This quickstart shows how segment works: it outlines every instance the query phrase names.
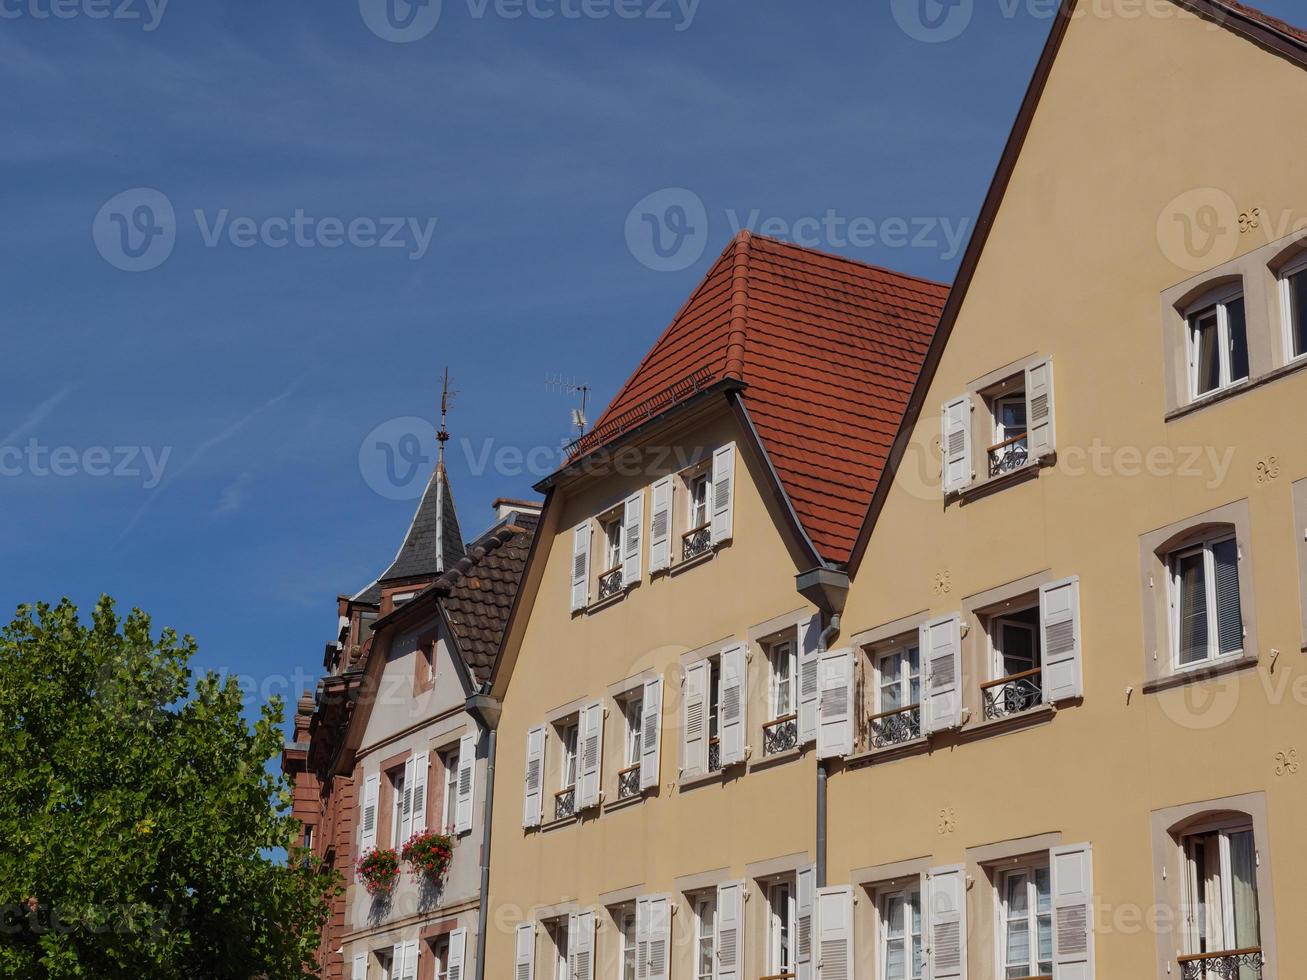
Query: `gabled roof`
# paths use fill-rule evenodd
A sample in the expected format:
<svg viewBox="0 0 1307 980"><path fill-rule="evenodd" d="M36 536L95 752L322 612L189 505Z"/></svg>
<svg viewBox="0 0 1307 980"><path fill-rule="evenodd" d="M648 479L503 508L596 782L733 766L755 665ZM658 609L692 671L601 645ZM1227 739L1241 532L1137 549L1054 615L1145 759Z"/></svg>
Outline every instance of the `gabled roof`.
<svg viewBox="0 0 1307 980"><path fill-rule="evenodd" d="M891 448L885 476L876 487L852 552L849 570L855 574L891 487L896 471L921 412L941 358L964 303L1058 55L1080 0L1063 0L1039 60L984 201L954 283ZM1287 60L1307 69L1307 32L1235 0L1171 0L1176 4Z"/></svg>
<svg viewBox="0 0 1307 980"><path fill-rule="evenodd" d="M573 459L600 449L639 424L721 381L733 380L744 384L740 396L765 452L805 534L825 561L840 563L847 561L948 293L948 286L745 232L733 240L585 438L573 446Z"/></svg>

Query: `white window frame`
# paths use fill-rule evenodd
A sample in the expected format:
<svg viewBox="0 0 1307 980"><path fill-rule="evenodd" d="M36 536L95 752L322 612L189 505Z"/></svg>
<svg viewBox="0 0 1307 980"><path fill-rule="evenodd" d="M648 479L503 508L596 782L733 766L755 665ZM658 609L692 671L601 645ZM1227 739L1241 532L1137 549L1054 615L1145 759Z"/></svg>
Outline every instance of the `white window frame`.
<svg viewBox="0 0 1307 980"><path fill-rule="evenodd" d="M687 491L687 532L706 526L711 522L711 485L712 477L710 465L706 468L702 465L688 473L684 478Z"/></svg>
<svg viewBox="0 0 1307 980"><path fill-rule="evenodd" d="M1007 906L1007 884L1010 877L1017 875L1026 875L1027 903L1026 914L1031 963L1021 966L1029 970L1022 977L1046 976L1053 974L1052 963L1048 972L1041 974L1038 945L1038 922L1041 914L1038 910L1037 872L1042 871L1047 874L1049 882L1049 910L1042 915L1049 923L1049 929L1054 941L1050 954L1056 959L1056 937L1054 931L1055 911L1049 860L1045 857L1002 866L998 873L995 892L996 954L996 977L1006 978L1010 965L1007 960L1009 912Z"/></svg>
<svg viewBox="0 0 1307 980"><path fill-rule="evenodd" d="M1003 652L1002 631L1005 626L1029 632L1032 638L1032 648L1035 653L1035 662L1032 667L1025 669L1043 669L1042 631L1039 619L1039 602L1037 594L1032 601L990 617L988 633L990 652L990 681L1004 680L1009 675L1003 665L1004 656ZM1032 611L1036 614L1034 623L1023 622L1015 617Z"/></svg>
<svg viewBox="0 0 1307 980"><path fill-rule="evenodd" d="M1190 305L1185 312L1185 330L1188 365L1188 381L1190 401L1196 401L1210 397L1249 380L1248 376L1233 379L1230 346L1230 325L1228 307L1237 300L1243 300L1245 304L1245 346L1247 346L1247 299L1241 282L1204 295L1202 299ZM1195 321L1211 311L1215 311L1217 318L1217 353L1219 365L1219 378L1216 388L1203 392L1198 391L1199 351L1196 341Z"/></svg>
<svg viewBox="0 0 1307 980"><path fill-rule="evenodd" d="M695 925L695 943L693 951L692 970L692 980L716 980L718 972L716 941L717 913L716 894L706 893L697 897L693 902ZM708 959L711 966L709 974L704 974L699 972L702 951L705 943L710 952Z"/></svg>
<svg viewBox="0 0 1307 980"><path fill-rule="evenodd" d="M1280 269L1278 276L1278 288L1280 293L1284 334L1285 364L1294 363L1307 358L1307 349L1294 353L1294 312L1290 279L1299 274L1307 274L1307 250ZM1307 308L1300 313L1307 319Z"/></svg>
<svg viewBox="0 0 1307 980"><path fill-rule="evenodd" d="M771 721L775 721L786 715L797 715L798 705L798 647L793 637L773 641L766 648L769 667L769 698L768 709ZM783 712L781 708L781 698L783 693L788 698L788 706ZM788 677L783 678L781 673L782 665L788 669Z"/></svg>
<svg viewBox="0 0 1307 980"><path fill-rule="evenodd" d="M554 961L553 980L570 980L569 947L569 921L566 917L547 922L545 931L550 940Z"/></svg>
<svg viewBox="0 0 1307 980"><path fill-rule="evenodd" d="M625 698L622 704L622 709L626 727L624 742L624 769L641 764L641 746L643 722L643 705L642 688L635 688Z"/></svg>
<svg viewBox="0 0 1307 980"><path fill-rule="evenodd" d="M441 822L441 834L448 834L452 832L457 822L457 803L460 757L459 749L456 747L440 753L444 771Z"/></svg>
<svg viewBox="0 0 1307 980"><path fill-rule="evenodd" d="M448 980L449 952L449 935L445 934L430 943L433 960L433 975L436 980Z"/></svg>
<svg viewBox="0 0 1307 980"><path fill-rule="evenodd" d="M877 936L875 976L881 980L890 980L888 972L888 960L890 936L890 902L900 898L903 902L904 922L900 923L903 933L904 950L905 980L924 980L925 974L924 954L925 948L926 909L922 900L922 889L918 885L899 888L886 888L876 895L877 921ZM923 962L917 965L913 956L914 940L920 939L923 952ZM912 903L915 897L917 910L917 932L913 931L910 919Z"/></svg>
<svg viewBox="0 0 1307 980"><path fill-rule="evenodd" d="M623 529L624 522L621 508L614 514L603 517L599 520L604 549L604 561L599 572L600 576L608 574L622 567Z"/></svg>
<svg viewBox="0 0 1307 980"><path fill-rule="evenodd" d="M795 946L797 935L796 887L794 881L788 878L768 884L766 891L767 907L767 975L775 975L794 971L797 959ZM778 912L777 905L784 890L784 909ZM785 954L788 949L789 963L785 963Z"/></svg>
<svg viewBox="0 0 1307 980"><path fill-rule="evenodd" d="M1240 577L1241 623L1243 618L1242 612L1243 582L1239 544L1235 533L1223 532L1202 538L1175 550L1167 554L1169 593L1170 639L1172 668L1177 673L1201 669L1213 664L1243 656L1245 643L1239 649L1225 653L1220 652L1218 610L1216 601L1215 546L1233 541L1236 548L1236 568ZM1204 599L1207 617L1207 657L1186 664L1181 662L1181 625L1180 620L1183 596L1180 579L1180 564L1183 559L1201 552L1204 560Z"/></svg>
<svg viewBox="0 0 1307 980"><path fill-rule="evenodd" d="M923 679L920 646L915 640L900 643L891 648L871 654L875 679L874 692L874 713L879 714L890 710L905 711L914 707L920 708ZM896 709L890 709L886 704L884 693L886 687L884 663L891 659L898 659L902 663L898 683L901 703ZM912 676L908 655L911 650L917 650L916 680L918 693L914 701L912 697Z"/></svg>
<svg viewBox="0 0 1307 980"><path fill-rule="evenodd" d="M1206 823L1187 830L1180 838L1180 851L1184 875L1185 896L1189 913L1184 924L1184 939L1188 955L1201 955L1205 953L1232 952L1235 945L1232 938L1235 934L1233 888L1233 871L1230 848L1230 838L1232 834L1249 833L1253 835L1256 867L1260 865L1260 848L1254 825L1248 817L1242 816ZM1221 950L1202 950L1207 937L1200 935L1197 911L1199 907L1199 882L1191 847L1196 838L1217 835L1219 839L1219 858L1218 881L1220 892L1223 944L1228 948ZM1261 895L1258 889L1256 896L1259 930L1262 922ZM1258 884L1254 877L1254 887Z"/></svg>
<svg viewBox="0 0 1307 980"><path fill-rule="evenodd" d="M636 980L639 973L639 966L637 958L637 928L636 909L632 904L615 910L619 946L618 951L616 980ZM630 972L626 971L629 956Z"/></svg>
<svg viewBox="0 0 1307 980"><path fill-rule="evenodd" d="M397 767L390 776L392 792L392 811L391 846L397 849L405 843L402 835L404 802L404 797L406 790L406 767L402 765Z"/></svg>
<svg viewBox="0 0 1307 980"><path fill-rule="evenodd" d="M558 723L557 727L560 745L560 776L559 792L577 788L579 773L579 717L572 717Z"/></svg>

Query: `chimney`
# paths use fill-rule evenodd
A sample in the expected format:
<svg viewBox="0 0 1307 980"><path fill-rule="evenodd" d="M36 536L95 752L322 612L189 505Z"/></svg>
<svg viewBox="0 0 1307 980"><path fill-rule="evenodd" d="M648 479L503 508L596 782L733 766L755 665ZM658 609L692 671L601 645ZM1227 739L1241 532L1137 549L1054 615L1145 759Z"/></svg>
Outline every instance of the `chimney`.
<svg viewBox="0 0 1307 980"><path fill-rule="evenodd" d="M538 516L542 509L542 504L537 501L530 501L508 498L498 498L490 505L495 512L495 523L501 522L514 513Z"/></svg>

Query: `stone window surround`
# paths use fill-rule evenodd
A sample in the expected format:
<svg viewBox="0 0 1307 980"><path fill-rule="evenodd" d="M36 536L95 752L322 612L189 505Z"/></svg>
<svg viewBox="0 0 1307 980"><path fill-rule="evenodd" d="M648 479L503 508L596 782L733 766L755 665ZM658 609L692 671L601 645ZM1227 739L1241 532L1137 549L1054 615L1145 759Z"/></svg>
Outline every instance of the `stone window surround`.
<svg viewBox="0 0 1307 980"><path fill-rule="evenodd" d="M1203 679L1225 672L1253 667L1259 662L1259 652L1251 541L1251 523L1249 501L1244 498L1146 533L1140 537L1140 588L1144 650L1145 694ZM1239 552L1240 603L1245 633L1244 655L1200 667L1177 670L1172 662L1169 607L1170 575L1168 555L1189 542L1221 527L1233 528Z"/></svg>
<svg viewBox="0 0 1307 980"><path fill-rule="evenodd" d="M1175 952L1184 946L1175 915L1161 915L1163 910L1176 910L1182 907L1185 878L1180 838L1190 828L1212 817L1238 814L1247 816L1252 824L1258 856L1257 884L1262 947L1265 959L1263 980L1274 980L1278 978L1274 896L1272 890L1272 870L1267 800L1263 792L1174 806L1155 811L1151 815L1158 976L1166 976L1174 963Z"/></svg>
<svg viewBox="0 0 1307 980"><path fill-rule="evenodd" d="M1299 576L1300 612L1302 636L1302 650L1307 652L1307 479L1302 479L1292 484L1292 492L1294 508L1294 532L1295 545L1298 557Z"/></svg>
<svg viewBox="0 0 1307 980"><path fill-rule="evenodd" d="M1291 359L1286 346L1288 331L1278 278L1280 270L1302 255L1307 245L1307 232L1297 232L1164 290L1160 297L1164 375L1165 417L1169 421L1264 382L1307 367L1307 358ZM1189 357L1186 316L1204 296L1241 281L1246 308L1249 379L1193 399L1189 392Z"/></svg>
<svg viewBox="0 0 1307 980"><path fill-rule="evenodd" d="M992 965L998 963L998 903L1000 898L998 876L1006 867L1030 858L1047 857L1050 850L1063 844L1063 835L1059 832L1051 832L966 849L967 875L985 890L972 889L975 899L968 904L968 956L971 963Z"/></svg>

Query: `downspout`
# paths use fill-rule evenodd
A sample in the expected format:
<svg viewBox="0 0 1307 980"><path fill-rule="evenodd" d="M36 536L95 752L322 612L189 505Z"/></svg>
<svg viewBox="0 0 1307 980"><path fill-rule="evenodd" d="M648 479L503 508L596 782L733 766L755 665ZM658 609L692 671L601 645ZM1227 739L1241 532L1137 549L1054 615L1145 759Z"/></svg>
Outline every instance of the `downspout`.
<svg viewBox="0 0 1307 980"><path fill-rule="evenodd" d="M497 728L502 711L502 703L486 694L477 694L467 700L466 709L488 736L486 785L480 863L480 875L476 953L474 980L485 980L485 965L489 912L489 896L493 811L497 746Z"/></svg>
<svg viewBox="0 0 1307 980"><path fill-rule="evenodd" d="M827 567L820 567L797 575L796 587L804 598L816 605L827 624L819 636L817 656L819 657L829 649L830 642L840 633L842 614L847 596L849 581L845 571ZM823 888L827 883L828 827L828 770L825 760L817 758L816 815L816 854L815 867L816 887Z"/></svg>

